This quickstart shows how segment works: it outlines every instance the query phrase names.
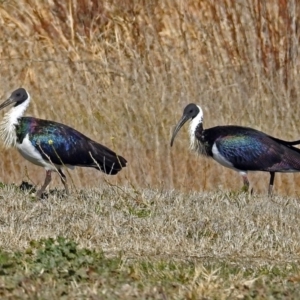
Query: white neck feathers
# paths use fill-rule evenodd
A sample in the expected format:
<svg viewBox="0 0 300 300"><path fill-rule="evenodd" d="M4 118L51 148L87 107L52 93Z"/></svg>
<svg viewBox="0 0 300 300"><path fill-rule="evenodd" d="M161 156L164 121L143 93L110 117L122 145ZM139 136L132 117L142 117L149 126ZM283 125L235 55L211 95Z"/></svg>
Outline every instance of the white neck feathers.
<svg viewBox="0 0 300 300"><path fill-rule="evenodd" d="M30 96L28 92L27 91L28 97L24 102L19 105L12 108L4 115L3 119L0 124L0 136L2 139L4 143L5 147L17 146L16 145L16 140L17 140L15 124L16 126L18 123L18 119L22 117L28 106L30 102Z"/></svg>
<svg viewBox="0 0 300 300"><path fill-rule="evenodd" d="M199 112L196 117L194 117L191 121L189 126L190 142L190 148L193 150L199 150L199 142L195 135L195 133L199 124L203 123L203 112L200 106L196 106L199 108Z"/></svg>

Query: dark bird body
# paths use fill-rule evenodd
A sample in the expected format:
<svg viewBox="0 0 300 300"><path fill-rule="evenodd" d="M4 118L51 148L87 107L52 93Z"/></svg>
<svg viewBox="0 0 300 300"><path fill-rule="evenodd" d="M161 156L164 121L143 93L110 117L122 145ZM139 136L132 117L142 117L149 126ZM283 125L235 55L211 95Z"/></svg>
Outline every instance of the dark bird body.
<svg viewBox="0 0 300 300"><path fill-rule="evenodd" d="M74 129L66 125L56 122L30 117L22 117L30 101L30 97L28 93L25 89L20 88L12 93L9 99L0 105L0 110L13 102L14 106L5 116L0 126L0 133L6 146L15 146L23 157L35 164L46 168L46 176L44 184L41 189L37 192L37 197L41 196L51 180L51 172L56 171L59 173L67 191L68 189L65 176L62 171L63 167L75 168L75 166L96 168L107 174L113 175L118 173L122 168L126 166L127 161L122 156L118 156L115 152L96 142Z"/></svg>
<svg viewBox="0 0 300 300"><path fill-rule="evenodd" d="M51 121L29 117L22 117L16 127L17 142L21 145L27 134L32 146L36 149L40 150L40 153L43 159L56 165L87 167L99 168L106 173L113 175L118 173L126 164L126 160L120 156L117 157L115 153L106 147L101 145L74 129L66 125Z"/></svg>
<svg viewBox="0 0 300 300"><path fill-rule="evenodd" d="M292 146L300 143L299 140L290 142L275 138L260 131L251 128L239 126L218 126L207 129L203 129L203 114L201 108L194 104L189 104L184 110L183 116L174 130L171 142L171 147L177 133L187 120L191 120L190 129L190 135L192 148L202 154L211 157L224 166L236 170L243 176L244 184L248 189L249 183L247 176L247 171L264 171L270 173L269 195L271 194L276 172L300 172L300 149Z"/></svg>

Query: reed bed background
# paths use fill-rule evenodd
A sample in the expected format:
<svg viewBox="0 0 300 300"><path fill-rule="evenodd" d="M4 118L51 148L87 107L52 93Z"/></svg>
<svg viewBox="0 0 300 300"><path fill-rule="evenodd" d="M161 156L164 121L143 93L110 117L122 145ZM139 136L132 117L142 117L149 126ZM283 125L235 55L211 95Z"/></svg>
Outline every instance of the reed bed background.
<svg viewBox="0 0 300 300"><path fill-rule="evenodd" d="M280 138L291 140L300 139L298 124L300 107L298 99L300 87L298 76L299 54L299 4L294 0L262 1L216 1L143 0L125 1L115 0L101 1L73 0L64 2L56 0L1 0L0 5L0 97L4 101L14 88L24 86L32 95L32 102L27 114L68 124L127 158L129 166L115 177L106 177L95 170L81 169L71 172L72 180L77 187L96 187L106 180L113 184L170 189L203 191L236 190L243 185L239 175L209 160L190 153L187 129L180 133L172 150L169 144L172 130L186 104L193 102L201 105L204 111L204 127L235 124L253 127ZM14 150L1 148L0 181L19 184L23 180L40 185L44 178L44 170L27 162ZM275 178L275 193L286 195L294 195L298 193L299 174L283 174ZM249 177L257 193L266 193L269 174L253 173ZM58 177L51 187L60 185Z"/></svg>

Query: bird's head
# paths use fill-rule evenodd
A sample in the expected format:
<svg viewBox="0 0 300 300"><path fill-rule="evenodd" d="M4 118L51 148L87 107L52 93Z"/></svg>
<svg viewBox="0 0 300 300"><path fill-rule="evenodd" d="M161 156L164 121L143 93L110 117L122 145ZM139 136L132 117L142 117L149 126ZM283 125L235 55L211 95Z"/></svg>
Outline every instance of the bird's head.
<svg viewBox="0 0 300 300"><path fill-rule="evenodd" d="M203 113L201 107L195 104L192 103L187 105L184 109L183 114L181 118L175 127L172 136L171 141L171 145L172 147L175 137L183 125L189 120L191 120L190 127L190 131L191 139L194 138L194 134L197 127L199 123L202 123L203 119Z"/></svg>
<svg viewBox="0 0 300 300"><path fill-rule="evenodd" d="M14 106L17 106L21 104L27 100L30 99L29 93L23 88L19 88L12 92L12 93L9 98L0 105L0 110L8 106L9 105L14 104Z"/></svg>

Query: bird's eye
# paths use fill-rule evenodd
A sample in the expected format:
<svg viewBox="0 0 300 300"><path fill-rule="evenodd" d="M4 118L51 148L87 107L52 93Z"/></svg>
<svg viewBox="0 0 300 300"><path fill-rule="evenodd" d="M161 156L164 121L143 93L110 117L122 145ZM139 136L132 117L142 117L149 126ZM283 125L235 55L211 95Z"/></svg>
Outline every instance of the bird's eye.
<svg viewBox="0 0 300 300"><path fill-rule="evenodd" d="M15 94L18 96L20 96L20 93Z"/></svg>

